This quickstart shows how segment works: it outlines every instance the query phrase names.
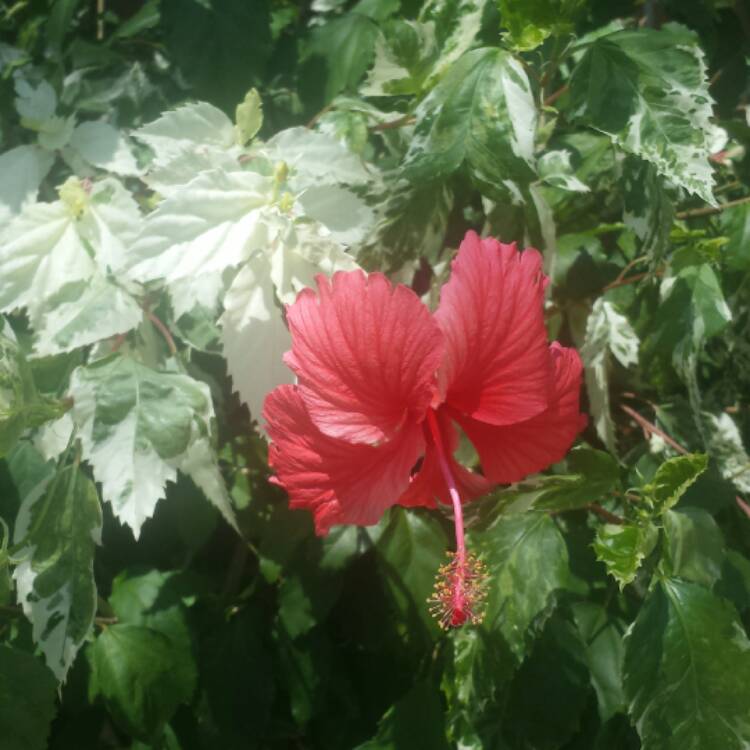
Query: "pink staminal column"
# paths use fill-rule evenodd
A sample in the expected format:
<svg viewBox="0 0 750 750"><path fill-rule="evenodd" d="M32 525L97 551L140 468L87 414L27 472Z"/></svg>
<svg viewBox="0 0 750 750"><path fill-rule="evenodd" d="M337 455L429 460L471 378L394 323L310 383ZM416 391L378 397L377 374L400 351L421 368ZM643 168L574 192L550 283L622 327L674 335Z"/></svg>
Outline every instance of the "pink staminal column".
<svg viewBox="0 0 750 750"><path fill-rule="evenodd" d="M485 587L487 576L483 563L466 550L464 528L462 502L445 451L442 438L435 411L430 409L427 415L428 426L436 448L440 468L453 506L456 543L456 552L451 554L450 561L441 566L438 572L434 591L429 600L432 614L436 617L443 628L458 627L468 622L475 624L481 623L483 614L482 607L486 594Z"/></svg>

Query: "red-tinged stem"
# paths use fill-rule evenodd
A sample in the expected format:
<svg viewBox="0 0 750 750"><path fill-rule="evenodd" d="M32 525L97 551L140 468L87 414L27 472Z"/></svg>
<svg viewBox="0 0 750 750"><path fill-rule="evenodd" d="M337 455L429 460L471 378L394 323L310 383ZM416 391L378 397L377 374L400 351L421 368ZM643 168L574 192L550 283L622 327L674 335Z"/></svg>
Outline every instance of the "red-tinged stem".
<svg viewBox="0 0 750 750"><path fill-rule="evenodd" d="M464 535L463 512L460 496L445 453L435 411L430 409L427 415L427 420L437 451L439 464L453 505L457 553L457 561L459 565L465 563L466 553Z"/></svg>

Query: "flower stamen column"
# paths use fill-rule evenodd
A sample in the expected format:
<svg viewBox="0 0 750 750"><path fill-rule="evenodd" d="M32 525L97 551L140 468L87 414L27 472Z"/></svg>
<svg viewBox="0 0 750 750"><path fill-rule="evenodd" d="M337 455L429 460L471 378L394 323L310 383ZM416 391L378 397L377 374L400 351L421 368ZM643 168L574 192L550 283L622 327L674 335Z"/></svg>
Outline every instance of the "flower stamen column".
<svg viewBox="0 0 750 750"><path fill-rule="evenodd" d="M458 627L467 622L478 624L483 616L481 609L485 596L486 573L482 562L466 551L462 503L444 448L440 430L434 410L430 409L427 414L427 421L437 452L439 465L453 506L456 543L456 551L449 562L440 567L433 594L428 600L431 605L431 611L443 628Z"/></svg>

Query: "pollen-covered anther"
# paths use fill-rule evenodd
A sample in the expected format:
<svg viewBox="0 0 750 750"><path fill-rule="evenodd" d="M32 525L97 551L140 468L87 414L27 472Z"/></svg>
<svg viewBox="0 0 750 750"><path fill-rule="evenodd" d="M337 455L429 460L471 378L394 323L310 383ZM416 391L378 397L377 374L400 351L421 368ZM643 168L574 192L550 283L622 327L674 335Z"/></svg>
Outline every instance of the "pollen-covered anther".
<svg viewBox="0 0 750 750"><path fill-rule="evenodd" d="M439 568L433 593L428 599L431 614L435 617L442 628L458 627L466 623L480 624L483 618L488 576L485 564L468 552L462 557L455 553L449 553L451 559Z"/></svg>

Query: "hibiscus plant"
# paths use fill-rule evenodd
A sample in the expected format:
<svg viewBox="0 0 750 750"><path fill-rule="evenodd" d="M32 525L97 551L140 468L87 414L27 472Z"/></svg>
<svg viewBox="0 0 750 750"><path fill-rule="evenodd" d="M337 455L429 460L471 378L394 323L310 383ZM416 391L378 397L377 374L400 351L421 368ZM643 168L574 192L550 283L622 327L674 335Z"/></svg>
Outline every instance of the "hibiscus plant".
<svg viewBox="0 0 750 750"><path fill-rule="evenodd" d="M749 3L713 0L20 0L0 9L0 750L291 750L746 750L750 745L750 338Z"/></svg>

